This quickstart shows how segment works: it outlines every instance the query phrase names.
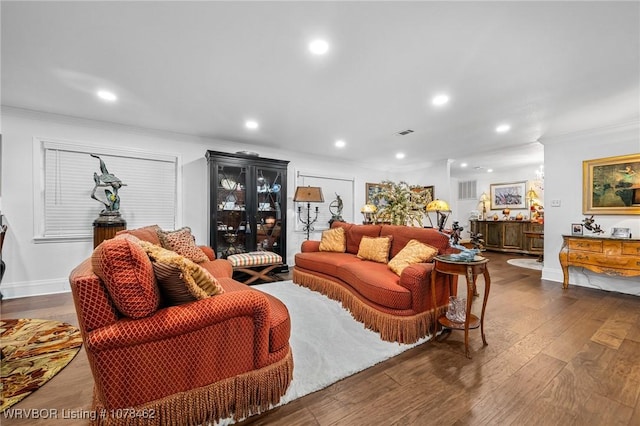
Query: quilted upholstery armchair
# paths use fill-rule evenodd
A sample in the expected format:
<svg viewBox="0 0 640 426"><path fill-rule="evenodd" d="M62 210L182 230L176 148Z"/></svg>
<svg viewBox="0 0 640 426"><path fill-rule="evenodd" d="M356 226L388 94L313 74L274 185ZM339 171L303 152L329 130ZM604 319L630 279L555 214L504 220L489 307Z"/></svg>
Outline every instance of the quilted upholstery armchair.
<svg viewBox="0 0 640 426"><path fill-rule="evenodd" d="M224 289L224 293L196 301L175 306L163 306L162 301L152 313L134 318L121 312L123 300L114 300L112 284L108 285L98 276L125 274L136 290L146 285L149 258L136 252L140 245L117 238L101 243L111 249L108 253L126 264L134 257L133 266L125 273L128 266L117 262L108 268L98 258L87 259L71 272L70 281L81 330L95 383L94 402L98 424L199 424L231 417L239 419L258 413L277 403L286 390L292 378L293 362L289 345L290 323L287 309L278 299L233 280L231 266L227 260L211 260L201 265L215 277ZM154 296L150 294L139 300L136 310ZM136 295L130 293L127 297L135 299ZM102 257L107 253L102 246Z"/></svg>

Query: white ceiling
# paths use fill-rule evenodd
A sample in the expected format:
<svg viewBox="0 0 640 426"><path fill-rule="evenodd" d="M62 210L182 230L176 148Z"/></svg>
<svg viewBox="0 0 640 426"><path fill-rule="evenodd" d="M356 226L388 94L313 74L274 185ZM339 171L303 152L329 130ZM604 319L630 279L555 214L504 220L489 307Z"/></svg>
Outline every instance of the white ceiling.
<svg viewBox="0 0 640 426"><path fill-rule="evenodd" d="M478 166L494 168L498 172L509 166L539 165L543 161L541 145L537 142L565 133L640 120L640 4L636 2L60 2L2 2L2 105L253 144L303 152L313 156L358 158L372 166L392 169L417 167L433 161L452 159L452 176L465 176L458 164L467 160L471 172ZM321 57L309 55L306 44L314 37L325 37L331 44L329 53ZM103 103L94 94L100 87L114 91L120 99L114 104ZM447 92L452 100L443 108L434 108L429 101L435 94ZM253 132L242 127L246 118L259 120L261 127ZM493 129L504 121L513 127L507 134L497 134ZM336 139L344 139L348 146L339 150L332 145ZM396 160L395 152L406 152L406 159ZM415 131L408 136L396 135L407 128Z"/></svg>

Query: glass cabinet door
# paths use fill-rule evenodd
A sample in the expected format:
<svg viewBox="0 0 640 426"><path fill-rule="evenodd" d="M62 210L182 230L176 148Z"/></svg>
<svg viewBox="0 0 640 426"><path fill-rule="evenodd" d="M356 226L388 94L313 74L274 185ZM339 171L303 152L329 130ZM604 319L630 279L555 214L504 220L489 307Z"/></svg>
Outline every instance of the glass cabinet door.
<svg viewBox="0 0 640 426"><path fill-rule="evenodd" d="M283 242L282 243L283 227L283 183L284 177L281 170L262 167L256 167L255 180L256 178L255 212L256 246L258 250L264 250L274 252L284 256L282 252Z"/></svg>
<svg viewBox="0 0 640 426"><path fill-rule="evenodd" d="M232 254L246 252L247 243L246 239L248 222L247 217L246 195L247 181L247 167L218 164L217 169L217 192L216 200L217 204L216 215L216 236L217 258L225 258Z"/></svg>

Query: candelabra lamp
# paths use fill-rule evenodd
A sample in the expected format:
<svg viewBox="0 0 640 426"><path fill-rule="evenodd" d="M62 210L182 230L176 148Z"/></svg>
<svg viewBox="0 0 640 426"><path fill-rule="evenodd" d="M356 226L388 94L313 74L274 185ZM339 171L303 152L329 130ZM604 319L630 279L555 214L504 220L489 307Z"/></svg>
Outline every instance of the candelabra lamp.
<svg viewBox="0 0 640 426"><path fill-rule="evenodd" d="M322 191L321 187L315 187L307 186L305 187L297 187L293 200L295 202L306 203L306 221L302 215L302 206L298 205L298 217L300 221L304 226L303 231L306 232L306 239L309 240L310 232L313 231L313 225L316 221L318 216L319 210L318 206L315 207L315 214L312 220L311 215L311 203L320 203L324 202Z"/></svg>
<svg viewBox="0 0 640 426"><path fill-rule="evenodd" d="M434 227L428 212L436 212L436 219L439 231L442 232L444 228L446 221L448 217L451 212L450 208L447 202L442 200L437 199L427 204L426 208L427 216L432 227Z"/></svg>

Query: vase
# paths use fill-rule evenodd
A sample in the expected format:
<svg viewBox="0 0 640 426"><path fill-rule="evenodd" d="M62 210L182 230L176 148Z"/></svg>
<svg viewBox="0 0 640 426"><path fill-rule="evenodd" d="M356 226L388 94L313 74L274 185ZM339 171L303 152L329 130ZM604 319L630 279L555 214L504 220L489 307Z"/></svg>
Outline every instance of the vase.
<svg viewBox="0 0 640 426"><path fill-rule="evenodd" d="M465 322L466 316L466 299L453 296L450 296L448 308L446 316L450 321L460 323Z"/></svg>

